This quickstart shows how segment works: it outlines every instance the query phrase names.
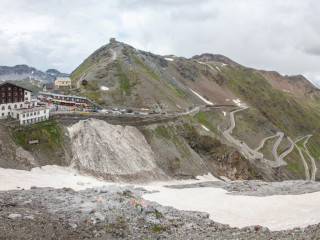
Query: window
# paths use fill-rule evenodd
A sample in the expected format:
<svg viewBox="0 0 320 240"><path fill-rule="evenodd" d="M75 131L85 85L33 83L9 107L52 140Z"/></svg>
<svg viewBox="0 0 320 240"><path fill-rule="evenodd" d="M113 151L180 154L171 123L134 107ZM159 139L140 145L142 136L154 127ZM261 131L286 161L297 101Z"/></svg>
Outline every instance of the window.
<svg viewBox="0 0 320 240"><path fill-rule="evenodd" d="M10 116L10 112L8 112L8 116Z"/></svg>
<svg viewBox="0 0 320 240"><path fill-rule="evenodd" d="M2 106L2 110L5 110L5 106Z"/></svg>
<svg viewBox="0 0 320 240"><path fill-rule="evenodd" d="M8 91L11 91L11 87L8 87Z"/></svg>
<svg viewBox="0 0 320 240"><path fill-rule="evenodd" d="M46 110L44 110L44 114L46 114Z"/></svg>
<svg viewBox="0 0 320 240"><path fill-rule="evenodd" d="M20 104L20 108L23 108L23 104Z"/></svg>
<svg viewBox="0 0 320 240"><path fill-rule="evenodd" d="M14 108L17 109L17 105L14 105Z"/></svg>
<svg viewBox="0 0 320 240"><path fill-rule="evenodd" d="M25 118L25 114L23 114L23 118Z"/></svg>
<svg viewBox="0 0 320 240"><path fill-rule="evenodd" d="M26 116L29 117L29 113L27 113Z"/></svg>
<svg viewBox="0 0 320 240"><path fill-rule="evenodd" d="M2 95L0 96L5 97L5 93L4 92L0 94Z"/></svg>
<svg viewBox="0 0 320 240"><path fill-rule="evenodd" d="M25 91L25 95L27 95L27 91Z"/></svg>
<svg viewBox="0 0 320 240"><path fill-rule="evenodd" d="M2 113L2 116L4 116L4 113Z"/></svg>
<svg viewBox="0 0 320 240"><path fill-rule="evenodd" d="M23 120L23 124L25 124L25 122L27 121Z"/></svg>
<svg viewBox="0 0 320 240"><path fill-rule="evenodd" d="M8 96L11 96L11 92L8 92Z"/></svg>
<svg viewBox="0 0 320 240"><path fill-rule="evenodd" d="M9 104L8 109L11 110L11 106Z"/></svg>
<svg viewBox="0 0 320 240"><path fill-rule="evenodd" d="M23 96L23 92L20 92L20 96Z"/></svg>

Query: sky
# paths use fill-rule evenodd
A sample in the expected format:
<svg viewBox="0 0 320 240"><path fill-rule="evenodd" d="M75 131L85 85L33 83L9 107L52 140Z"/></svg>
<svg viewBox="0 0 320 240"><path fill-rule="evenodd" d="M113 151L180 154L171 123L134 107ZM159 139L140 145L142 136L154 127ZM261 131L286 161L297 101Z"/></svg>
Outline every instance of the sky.
<svg viewBox="0 0 320 240"><path fill-rule="evenodd" d="M267 70L274 70L284 75L292 75L301 74L320 87L320 1L315 0L155 0L22 0L0 0L0 65L7 66L13 66L19 64L26 64L44 71L53 67L62 72L70 73L87 57L98 48L108 43L110 37L114 37L119 41L140 49L162 55L171 54L188 58L203 53L222 54L245 66Z"/></svg>

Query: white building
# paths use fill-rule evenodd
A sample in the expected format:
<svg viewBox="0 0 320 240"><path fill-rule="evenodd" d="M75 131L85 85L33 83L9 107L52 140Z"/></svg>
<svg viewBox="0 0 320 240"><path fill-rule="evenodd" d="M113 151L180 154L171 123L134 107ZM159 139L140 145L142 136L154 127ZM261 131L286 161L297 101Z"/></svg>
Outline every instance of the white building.
<svg viewBox="0 0 320 240"><path fill-rule="evenodd" d="M14 109L19 109L31 107L31 93L32 92L27 89L18 86L11 83L6 82L1 84L0 85L0 117L4 117L11 116Z"/></svg>
<svg viewBox="0 0 320 240"><path fill-rule="evenodd" d="M31 108L19 109L13 110L13 114L12 117L17 119L21 121L20 122L21 125L33 123L44 121L49 119L49 109L45 107L35 107Z"/></svg>
<svg viewBox="0 0 320 240"><path fill-rule="evenodd" d="M0 118L5 118L10 116L19 120L21 124L25 124L43 121L49 119L49 110L45 107L37 107L37 99L31 99L31 91L19 86L10 83L4 82L6 83L0 84Z"/></svg>

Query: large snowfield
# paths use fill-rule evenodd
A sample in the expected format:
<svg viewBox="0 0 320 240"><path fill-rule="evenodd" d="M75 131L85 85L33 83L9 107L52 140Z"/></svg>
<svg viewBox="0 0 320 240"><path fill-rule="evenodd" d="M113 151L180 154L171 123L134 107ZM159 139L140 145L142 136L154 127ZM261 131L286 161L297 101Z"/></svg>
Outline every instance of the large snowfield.
<svg viewBox="0 0 320 240"><path fill-rule="evenodd" d="M242 196L230 195L224 189L206 187L198 188L172 189L164 187L164 185L177 184L187 184L195 182L208 181L218 181L213 177L209 175L207 176L199 177L199 180L193 180L162 182L151 183L141 186L148 190L155 190L159 192L144 195L145 200L155 201L166 206L171 206L181 210L201 211L209 213L211 219L217 222L228 224L232 227L242 227L254 225L259 225L267 227L271 230L280 230L291 229L295 227L306 227L311 224L316 224L320 222L320 192L298 195L279 195L264 197ZM88 188L116 184L79 173L75 170L68 167L52 166L45 166L40 168L35 168L30 171L7 169L0 168L0 191L25 189L29 189L31 186L40 187L49 187L58 188L69 187L75 190L80 190Z"/></svg>

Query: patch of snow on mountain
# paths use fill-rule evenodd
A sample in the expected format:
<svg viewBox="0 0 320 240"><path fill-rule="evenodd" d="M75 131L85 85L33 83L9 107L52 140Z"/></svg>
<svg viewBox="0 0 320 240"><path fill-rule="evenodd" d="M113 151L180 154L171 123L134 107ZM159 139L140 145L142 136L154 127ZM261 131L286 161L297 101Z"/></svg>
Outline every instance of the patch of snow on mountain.
<svg viewBox="0 0 320 240"><path fill-rule="evenodd" d="M165 58L165 60L170 61L174 61L174 59L172 58Z"/></svg>
<svg viewBox="0 0 320 240"><path fill-rule="evenodd" d="M232 101L238 106L244 108L246 107L246 104L241 102L241 100L240 99L236 99Z"/></svg>
<svg viewBox="0 0 320 240"><path fill-rule="evenodd" d="M30 171L11 169L0 168L0 190L2 191L22 189L29 189L33 186L40 187L45 187L60 188L67 187L71 188L75 190L83 190L89 188L101 186L110 184L103 180L98 179L87 175L78 173L75 169L68 167L64 167L53 165L48 165L46 166L34 168Z"/></svg>
<svg viewBox="0 0 320 240"><path fill-rule="evenodd" d="M207 131L211 131L203 125L202 124L202 128L206 130Z"/></svg>
<svg viewBox="0 0 320 240"><path fill-rule="evenodd" d="M192 92L196 95L207 104L211 105L215 105L213 103L207 100L197 93L196 92L189 88Z"/></svg>
<svg viewBox="0 0 320 240"><path fill-rule="evenodd" d="M109 90L109 88L104 86L101 86L101 90L105 91Z"/></svg>

